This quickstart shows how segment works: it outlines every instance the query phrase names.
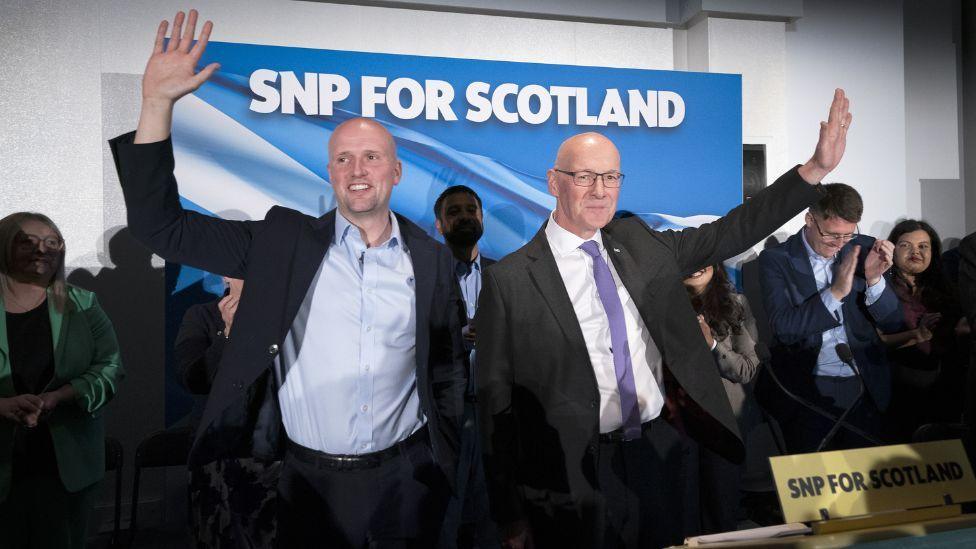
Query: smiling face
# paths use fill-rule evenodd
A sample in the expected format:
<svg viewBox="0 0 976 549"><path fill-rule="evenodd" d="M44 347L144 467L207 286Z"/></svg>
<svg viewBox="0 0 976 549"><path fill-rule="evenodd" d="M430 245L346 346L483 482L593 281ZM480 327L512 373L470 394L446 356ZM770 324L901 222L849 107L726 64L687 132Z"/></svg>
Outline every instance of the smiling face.
<svg viewBox="0 0 976 549"><path fill-rule="evenodd" d="M853 237L857 229L857 223L848 221L840 217L833 217L825 219L817 218L813 213L807 212L805 219L805 234L807 241L816 253L823 257L828 258L834 257Z"/></svg>
<svg viewBox="0 0 976 549"><path fill-rule="evenodd" d="M548 171L548 191L558 199L554 218L561 227L584 239L589 239L612 219L616 209L620 188L609 188L605 186L603 178L598 178L591 187L582 187L575 184L573 177L557 170L572 172L587 170L597 173L620 171L620 156L614 144L608 138L596 133L583 133L570 138L563 143L559 150L554 168Z"/></svg>
<svg viewBox="0 0 976 549"><path fill-rule="evenodd" d="M328 172L340 213L348 219L388 215L390 199L393 187L399 183L402 171L401 164L396 155L395 144L389 132L378 123L372 120L359 118L346 121L337 127L329 141L329 157Z"/></svg>
<svg viewBox="0 0 976 549"><path fill-rule="evenodd" d="M930 266L932 258L932 245L930 236L926 231L921 229L906 233L900 236L895 244L894 263L897 269L907 274L914 275L922 273Z"/></svg>
<svg viewBox="0 0 976 549"><path fill-rule="evenodd" d="M682 281L684 285L691 295L698 295L705 291L706 287L712 279L714 273L712 265L693 273L687 278Z"/></svg>
<svg viewBox="0 0 976 549"><path fill-rule="evenodd" d="M38 220L29 219L20 223L20 232L14 237L12 253L11 274L15 279L26 281L37 281L46 284L54 277L60 265L62 253L62 249L58 247L49 247L44 241L61 242L61 238L53 228Z"/></svg>

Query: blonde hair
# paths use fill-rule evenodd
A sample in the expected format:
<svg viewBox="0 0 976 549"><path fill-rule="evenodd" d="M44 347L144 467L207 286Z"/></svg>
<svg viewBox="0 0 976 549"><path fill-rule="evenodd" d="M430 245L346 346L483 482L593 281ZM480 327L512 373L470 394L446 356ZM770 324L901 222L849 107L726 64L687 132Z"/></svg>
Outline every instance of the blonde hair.
<svg viewBox="0 0 976 549"><path fill-rule="evenodd" d="M8 278L10 274L16 236L22 231L21 224L26 221L36 221L47 225L64 242L63 236L60 230L52 220L43 214L32 212L15 212L0 220L0 272L0 291L6 291L8 287ZM67 290L65 276L65 248L63 247L59 253L59 262L56 271L48 284L49 294L53 299L54 306L60 312L64 312L67 299Z"/></svg>

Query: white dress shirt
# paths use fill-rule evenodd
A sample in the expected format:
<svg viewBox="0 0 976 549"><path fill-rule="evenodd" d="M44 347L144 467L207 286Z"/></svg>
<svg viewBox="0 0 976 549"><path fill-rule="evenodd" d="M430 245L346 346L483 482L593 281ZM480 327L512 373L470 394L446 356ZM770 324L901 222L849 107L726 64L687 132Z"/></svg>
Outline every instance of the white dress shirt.
<svg viewBox="0 0 976 549"><path fill-rule="evenodd" d="M579 322L600 392L600 433L606 433L622 427L620 403L612 352L609 322L594 279L592 258L579 248L585 240L559 226L551 214L545 230L546 237ZM601 232L597 231L591 239L596 242L611 271L623 309L639 408L642 423L657 418L664 404L660 383L662 363L661 355L638 312L636 305L621 281L603 243Z"/></svg>

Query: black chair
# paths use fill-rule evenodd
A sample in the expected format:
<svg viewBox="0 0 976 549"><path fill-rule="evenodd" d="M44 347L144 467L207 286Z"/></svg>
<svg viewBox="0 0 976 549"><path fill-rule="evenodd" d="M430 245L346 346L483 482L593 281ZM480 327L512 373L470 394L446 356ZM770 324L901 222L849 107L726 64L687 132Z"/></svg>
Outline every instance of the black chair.
<svg viewBox="0 0 976 549"><path fill-rule="evenodd" d="M134 460L134 471L128 541L128 547L132 546L137 530L137 516L141 471L146 468L181 466L186 465L193 438L193 431L188 427L181 427L157 432L142 440L137 448Z"/></svg>
<svg viewBox="0 0 976 549"><path fill-rule="evenodd" d="M117 439L110 437L105 437L105 472L114 472L115 476L115 487L114 510L113 532L109 543L109 548L116 548L121 546L121 541L120 537L121 527L122 489L123 467L124 463L123 456L123 448L121 444Z"/></svg>

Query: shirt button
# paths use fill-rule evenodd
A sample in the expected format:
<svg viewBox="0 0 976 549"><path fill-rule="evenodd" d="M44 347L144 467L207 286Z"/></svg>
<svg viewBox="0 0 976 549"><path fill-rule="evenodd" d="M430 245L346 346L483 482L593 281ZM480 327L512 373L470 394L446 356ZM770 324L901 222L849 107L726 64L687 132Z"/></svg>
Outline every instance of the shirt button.
<svg viewBox="0 0 976 549"><path fill-rule="evenodd" d="M363 366L365 371L369 371L370 370L370 366L371 365L367 364Z"/></svg>
<svg viewBox="0 0 976 549"><path fill-rule="evenodd" d="M364 291L368 294L372 294L372 289L370 288L368 288Z"/></svg>
<svg viewBox="0 0 976 549"><path fill-rule="evenodd" d="M361 446L361 448L365 450L366 449L368 448L368 443L363 443Z"/></svg>
<svg viewBox="0 0 976 549"><path fill-rule="evenodd" d="M368 411L368 405L364 404L361 407L362 412L364 412Z"/></svg>
<svg viewBox="0 0 976 549"><path fill-rule="evenodd" d="M366 332L370 332L371 330L371 326L367 326L366 328Z"/></svg>

